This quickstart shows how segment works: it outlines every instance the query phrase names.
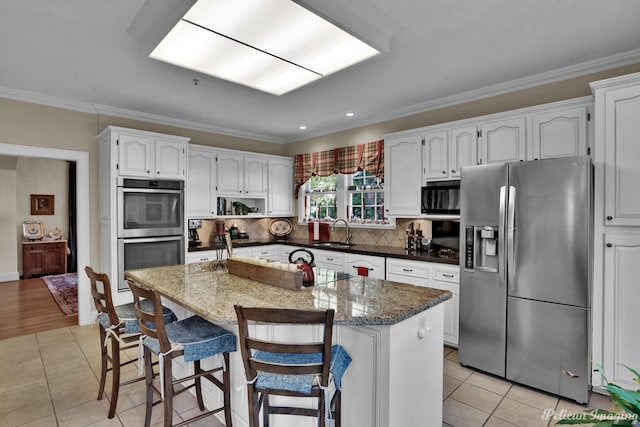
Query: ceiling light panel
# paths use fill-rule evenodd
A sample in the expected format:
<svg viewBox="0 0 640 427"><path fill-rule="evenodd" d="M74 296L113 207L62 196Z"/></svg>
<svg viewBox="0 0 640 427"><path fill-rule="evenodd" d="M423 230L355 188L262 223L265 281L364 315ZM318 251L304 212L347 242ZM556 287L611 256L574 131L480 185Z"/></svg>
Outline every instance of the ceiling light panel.
<svg viewBox="0 0 640 427"><path fill-rule="evenodd" d="M322 77L317 74L276 58L247 46L243 45L181 20L153 51L150 57L180 66L278 95L282 94Z"/></svg>
<svg viewBox="0 0 640 427"><path fill-rule="evenodd" d="M279 95L378 54L378 51L290 0L199 0L152 53L151 57ZM267 77L266 73L273 73L274 77Z"/></svg>

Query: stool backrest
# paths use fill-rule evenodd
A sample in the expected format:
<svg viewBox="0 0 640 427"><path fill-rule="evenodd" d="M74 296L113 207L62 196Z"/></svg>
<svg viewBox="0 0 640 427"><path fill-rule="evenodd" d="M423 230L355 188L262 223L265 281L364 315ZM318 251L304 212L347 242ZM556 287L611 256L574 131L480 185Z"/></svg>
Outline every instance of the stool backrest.
<svg viewBox="0 0 640 427"><path fill-rule="evenodd" d="M113 305L111 288L109 276L104 273L96 273L90 266L86 266L85 271L90 280L91 286L91 292L95 307L99 313L106 313L109 318L110 325L118 325L120 321Z"/></svg>
<svg viewBox="0 0 640 427"><path fill-rule="evenodd" d="M144 288L128 279L128 284L132 292L134 300L134 306L139 327L142 334L158 340L160 345L161 352L166 353L172 348L167 337L163 315L163 308L159 294L152 290ZM146 300L150 300L153 304L146 304L142 308L141 301Z"/></svg>
<svg viewBox="0 0 640 427"><path fill-rule="evenodd" d="M328 386L331 357L332 333L334 310L318 311L287 309L261 308L251 308L234 305L238 320L240 346L247 380L252 381L256 376L258 371L270 373L289 375L316 374L320 376L320 384L324 387ZM249 322L273 324L308 325L323 325L323 341L293 343L287 342L267 341L250 336L248 326ZM320 353L322 357L319 363L299 364L271 363L258 360L252 357L255 351L261 351L284 354L309 354Z"/></svg>

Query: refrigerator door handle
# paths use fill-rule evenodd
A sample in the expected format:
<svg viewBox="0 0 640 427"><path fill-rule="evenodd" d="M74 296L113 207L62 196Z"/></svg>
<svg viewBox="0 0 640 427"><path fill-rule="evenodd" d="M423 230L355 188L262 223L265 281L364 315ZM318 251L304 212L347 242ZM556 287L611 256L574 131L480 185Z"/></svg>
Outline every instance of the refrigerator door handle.
<svg viewBox="0 0 640 427"><path fill-rule="evenodd" d="M516 192L516 188L510 185L509 190L507 209L507 254L508 276L508 282L509 291L512 292L515 288L515 275L516 271L515 266L515 214Z"/></svg>
<svg viewBox="0 0 640 427"><path fill-rule="evenodd" d="M507 202L506 195L506 187L502 185L500 189L499 202L499 213L498 236L500 240L498 242L498 259L499 281L499 285L501 288L505 286L506 280L506 274L504 254L504 246L503 242L504 238L506 202Z"/></svg>

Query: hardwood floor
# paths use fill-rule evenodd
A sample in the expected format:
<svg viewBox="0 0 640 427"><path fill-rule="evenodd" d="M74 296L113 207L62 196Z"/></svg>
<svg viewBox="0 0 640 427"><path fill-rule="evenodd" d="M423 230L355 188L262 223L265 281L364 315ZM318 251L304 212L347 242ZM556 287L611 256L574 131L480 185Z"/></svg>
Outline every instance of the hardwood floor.
<svg viewBox="0 0 640 427"><path fill-rule="evenodd" d="M67 316L62 312L53 298L41 278L23 280L0 282L0 339L2 339L55 329L68 326L76 325L78 321L77 315Z"/></svg>

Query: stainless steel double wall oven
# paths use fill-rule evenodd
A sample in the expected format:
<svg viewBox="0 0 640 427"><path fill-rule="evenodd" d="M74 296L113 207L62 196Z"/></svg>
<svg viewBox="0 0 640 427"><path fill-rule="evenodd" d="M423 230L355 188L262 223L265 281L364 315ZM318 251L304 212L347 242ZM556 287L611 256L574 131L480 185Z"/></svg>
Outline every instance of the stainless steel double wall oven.
<svg viewBox="0 0 640 427"><path fill-rule="evenodd" d="M126 270L184 263L185 253L184 237L185 229L184 206L184 182L173 180L150 180L119 177L117 189L118 216L117 220L118 232L118 290L129 290L123 276Z"/></svg>

